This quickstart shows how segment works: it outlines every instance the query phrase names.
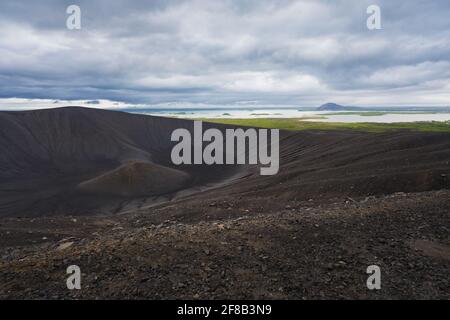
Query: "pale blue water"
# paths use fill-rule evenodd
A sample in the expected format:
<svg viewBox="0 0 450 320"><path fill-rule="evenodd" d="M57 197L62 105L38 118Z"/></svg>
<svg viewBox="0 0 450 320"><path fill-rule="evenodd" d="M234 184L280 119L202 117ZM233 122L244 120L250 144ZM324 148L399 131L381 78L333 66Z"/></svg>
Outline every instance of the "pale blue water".
<svg viewBox="0 0 450 320"><path fill-rule="evenodd" d="M348 122L353 123L362 122L383 123L406 122L441 121L450 121L450 113L415 113L405 112L401 113L397 112L376 116L363 116L354 114L350 115L344 113L349 111L340 112L342 115L337 115L339 112L323 111L316 111L312 109L285 108L275 109L260 108L244 109L217 108L213 109L125 109L121 111L164 117L184 118L187 119L200 118L215 119L219 118L240 119L263 118L298 118L307 121L334 122Z"/></svg>
<svg viewBox="0 0 450 320"><path fill-rule="evenodd" d="M396 114L388 114L377 116L371 116L349 115L331 115L324 119L319 119L314 121L335 122L358 123L362 122L379 123L388 123L411 122L426 122L437 121L441 122L446 121L450 121L450 113L422 114L410 114L406 113L400 114L394 113Z"/></svg>

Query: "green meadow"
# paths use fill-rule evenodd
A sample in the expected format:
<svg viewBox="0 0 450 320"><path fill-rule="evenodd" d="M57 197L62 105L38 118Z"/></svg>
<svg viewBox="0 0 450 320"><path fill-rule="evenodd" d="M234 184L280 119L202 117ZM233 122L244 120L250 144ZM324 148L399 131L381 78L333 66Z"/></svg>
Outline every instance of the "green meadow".
<svg viewBox="0 0 450 320"><path fill-rule="evenodd" d="M326 122L322 122L304 121L304 119L297 119L293 118L289 119L273 118L262 118L260 119L198 119L207 122L243 126L297 131L302 130L354 130L370 132L383 132L395 130L409 130L429 132L450 132L450 122L420 122L398 123L348 123Z"/></svg>

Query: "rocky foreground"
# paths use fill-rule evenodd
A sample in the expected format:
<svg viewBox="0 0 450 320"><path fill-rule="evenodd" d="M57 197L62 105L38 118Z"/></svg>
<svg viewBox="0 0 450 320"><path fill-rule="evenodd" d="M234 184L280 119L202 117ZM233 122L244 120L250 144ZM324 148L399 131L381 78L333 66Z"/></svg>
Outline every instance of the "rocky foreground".
<svg viewBox="0 0 450 320"><path fill-rule="evenodd" d="M0 221L0 298L5 299L120 299L399 299L450 299L450 190L415 193L400 193L384 196L301 201L278 201L274 199L248 199L228 198L177 202L119 216L97 217L5 218ZM82 290L69 291L66 286L66 267L77 264L82 270ZM370 265L381 266L382 278L382 290L369 291L366 286L366 268Z"/></svg>

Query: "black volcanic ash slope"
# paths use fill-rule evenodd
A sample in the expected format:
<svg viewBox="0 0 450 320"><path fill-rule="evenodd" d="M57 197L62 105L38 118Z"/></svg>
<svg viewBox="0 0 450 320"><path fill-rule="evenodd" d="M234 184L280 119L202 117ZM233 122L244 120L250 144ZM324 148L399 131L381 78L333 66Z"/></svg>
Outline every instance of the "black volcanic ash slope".
<svg viewBox="0 0 450 320"><path fill-rule="evenodd" d="M170 140L171 132L178 128L192 128L191 122L183 120L159 118L125 113L73 107L57 109L23 112L0 112L0 215L91 214L97 212L109 213L116 206L120 207L123 197L131 198L150 196L167 195L182 189L222 180L235 173L235 168L227 167L219 171L211 167L196 167L174 168L170 160L170 152L173 144Z"/></svg>
<svg viewBox="0 0 450 320"><path fill-rule="evenodd" d="M450 133L426 133L403 131L374 134L370 133L336 131L324 132L282 132L280 144L280 173L274 176L259 176L259 169L243 166L190 166L176 167L171 164L170 152L174 144L170 140L171 132L178 128L192 129L192 121L171 119L84 108L64 108L48 110L19 112L0 112L0 216L15 216L69 214L104 214L121 212L159 201L167 201L179 194L190 194L190 199L217 198L228 196L250 196L283 200L352 196L445 189L450 187ZM214 185L215 189L201 192L205 187Z"/></svg>

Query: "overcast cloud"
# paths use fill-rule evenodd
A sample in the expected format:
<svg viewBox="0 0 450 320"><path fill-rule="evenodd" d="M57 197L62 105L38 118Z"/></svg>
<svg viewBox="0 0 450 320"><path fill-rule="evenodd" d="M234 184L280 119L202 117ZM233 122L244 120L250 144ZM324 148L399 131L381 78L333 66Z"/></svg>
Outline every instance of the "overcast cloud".
<svg viewBox="0 0 450 320"><path fill-rule="evenodd" d="M71 1L43 0L39 1L1 0L0 6L0 104L5 109L8 103L25 99L72 100L109 100L128 104L151 105L235 105L246 104L315 106L328 101L351 105L450 105L450 4L449 0L435 1L404 0L376 1L347 0L337 1L206 0L202 1L121 1L91 0ZM71 4L80 5L82 12L82 29L77 31L66 30L66 7ZM380 5L382 12L382 30L369 31L366 26L366 8L372 4Z"/></svg>

